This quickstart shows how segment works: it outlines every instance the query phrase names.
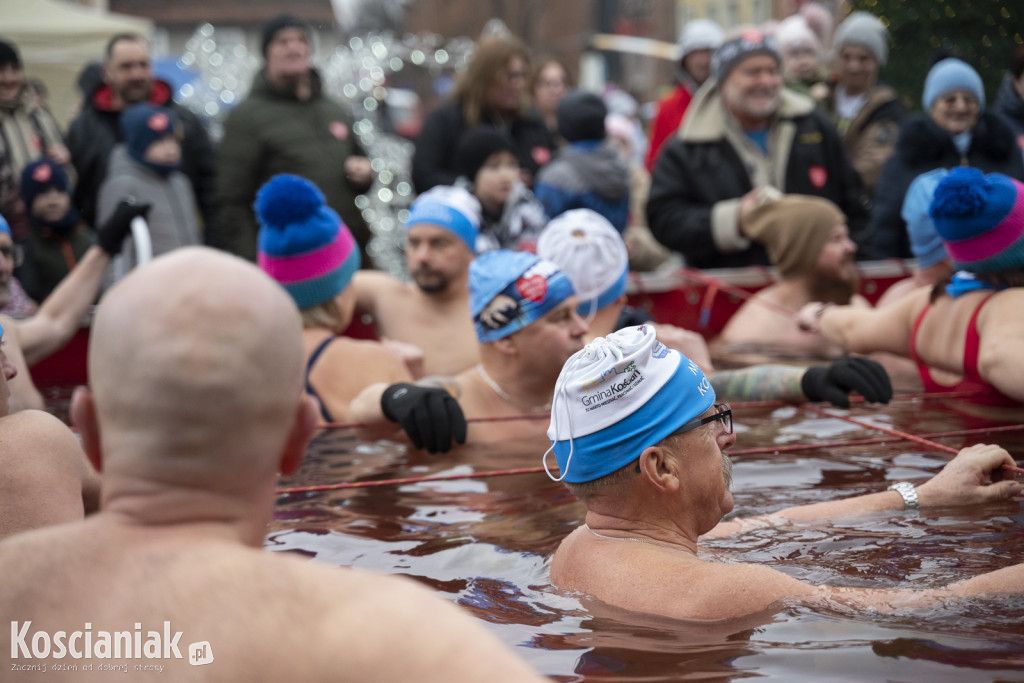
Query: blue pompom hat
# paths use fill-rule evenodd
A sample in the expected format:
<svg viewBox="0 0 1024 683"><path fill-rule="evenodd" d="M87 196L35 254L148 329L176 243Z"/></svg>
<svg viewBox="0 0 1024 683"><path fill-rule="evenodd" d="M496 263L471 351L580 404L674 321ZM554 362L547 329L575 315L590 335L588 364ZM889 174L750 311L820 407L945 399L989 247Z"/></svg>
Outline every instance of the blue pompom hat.
<svg viewBox="0 0 1024 683"><path fill-rule="evenodd" d="M986 175L976 168L958 167L951 170L937 185L929 211L937 232L942 239L955 267L974 272L991 272L1024 268L1024 186L1018 181L998 173Z"/></svg>
<svg viewBox="0 0 1024 683"><path fill-rule="evenodd" d="M258 237L260 267L285 287L301 310L333 299L346 287L360 266L360 255L354 239L336 212L327 206L323 195L313 183L299 176L283 174L272 177L258 192L254 207L261 226Z"/></svg>

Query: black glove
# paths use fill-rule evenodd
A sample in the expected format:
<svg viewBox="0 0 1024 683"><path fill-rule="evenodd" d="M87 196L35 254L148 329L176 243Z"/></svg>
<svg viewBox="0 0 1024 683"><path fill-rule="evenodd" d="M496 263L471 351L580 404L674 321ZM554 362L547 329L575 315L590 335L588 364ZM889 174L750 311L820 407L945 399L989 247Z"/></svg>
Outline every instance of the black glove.
<svg viewBox="0 0 1024 683"><path fill-rule="evenodd" d="M429 453L448 452L452 447L452 439L462 445L466 442L467 424L461 408L456 400L443 388L425 387L407 383L396 383L387 387L381 398L382 412L387 419L399 423L417 449L426 449Z"/></svg>
<svg viewBox="0 0 1024 683"><path fill-rule="evenodd" d="M826 400L839 407L847 408L851 405L847 393L856 390L869 402L888 403L893 394L890 380L884 368L878 363L862 357L844 357L827 366L808 368L801 380L801 389L808 400L813 401Z"/></svg>
<svg viewBox="0 0 1024 683"><path fill-rule="evenodd" d="M97 243L104 251L113 256L119 253L123 242L130 230L132 220L139 216L145 217L152 205L148 204L138 204L128 200L122 200L116 207L114 212L105 223L97 227Z"/></svg>

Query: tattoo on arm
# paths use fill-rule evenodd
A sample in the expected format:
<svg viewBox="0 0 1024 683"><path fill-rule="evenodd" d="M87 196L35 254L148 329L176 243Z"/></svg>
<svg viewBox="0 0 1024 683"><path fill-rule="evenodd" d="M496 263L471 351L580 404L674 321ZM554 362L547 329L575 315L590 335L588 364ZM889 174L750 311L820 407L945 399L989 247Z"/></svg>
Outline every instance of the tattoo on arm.
<svg viewBox="0 0 1024 683"><path fill-rule="evenodd" d="M457 400L461 398L462 393L460 384L456 378L451 376L429 376L416 381L416 384L420 386L444 389Z"/></svg>
<svg viewBox="0 0 1024 683"><path fill-rule="evenodd" d="M736 370L714 372L709 378L719 400L744 401L778 400L799 401L805 399L801 387L801 379L807 368L781 365L760 365Z"/></svg>

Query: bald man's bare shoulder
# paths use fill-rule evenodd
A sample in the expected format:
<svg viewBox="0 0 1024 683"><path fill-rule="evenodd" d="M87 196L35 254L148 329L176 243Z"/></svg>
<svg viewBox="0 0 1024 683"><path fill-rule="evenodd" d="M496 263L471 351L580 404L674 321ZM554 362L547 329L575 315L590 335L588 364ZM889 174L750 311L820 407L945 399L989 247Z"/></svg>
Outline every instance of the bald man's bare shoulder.
<svg viewBox="0 0 1024 683"><path fill-rule="evenodd" d="M223 541L162 538L130 547L120 544L126 536L139 539L138 530L93 533L97 526L83 523L15 537L0 550L0 567L6 576L0 598L20 621L32 618L35 628L58 630L61 624L84 622L120 624L169 622L183 633L181 643L208 641L215 657L208 680L485 680L492 671L509 667L515 680L535 680L527 667L468 614L408 579L329 566L285 553L271 553ZM9 630L0 632L0 646L9 649Z"/></svg>

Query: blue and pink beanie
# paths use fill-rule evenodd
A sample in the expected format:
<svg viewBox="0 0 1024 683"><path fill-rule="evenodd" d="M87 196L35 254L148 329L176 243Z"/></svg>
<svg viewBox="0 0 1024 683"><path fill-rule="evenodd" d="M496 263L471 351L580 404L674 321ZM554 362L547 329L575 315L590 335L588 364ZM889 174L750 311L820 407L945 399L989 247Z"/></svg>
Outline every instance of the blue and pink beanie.
<svg viewBox="0 0 1024 683"><path fill-rule="evenodd" d="M273 177L258 191L254 207L261 226L258 238L259 249L258 260L261 268L286 288L300 309L310 308L334 298L346 287L360 266L360 252L353 237L336 212L326 205L324 196L312 182L294 175L282 174Z"/></svg>
<svg viewBox="0 0 1024 683"><path fill-rule="evenodd" d="M997 173L986 175L976 168L958 167L951 170L936 186L929 213L940 236L956 268L974 272L992 272L1024 268L1024 186L1016 180Z"/></svg>

